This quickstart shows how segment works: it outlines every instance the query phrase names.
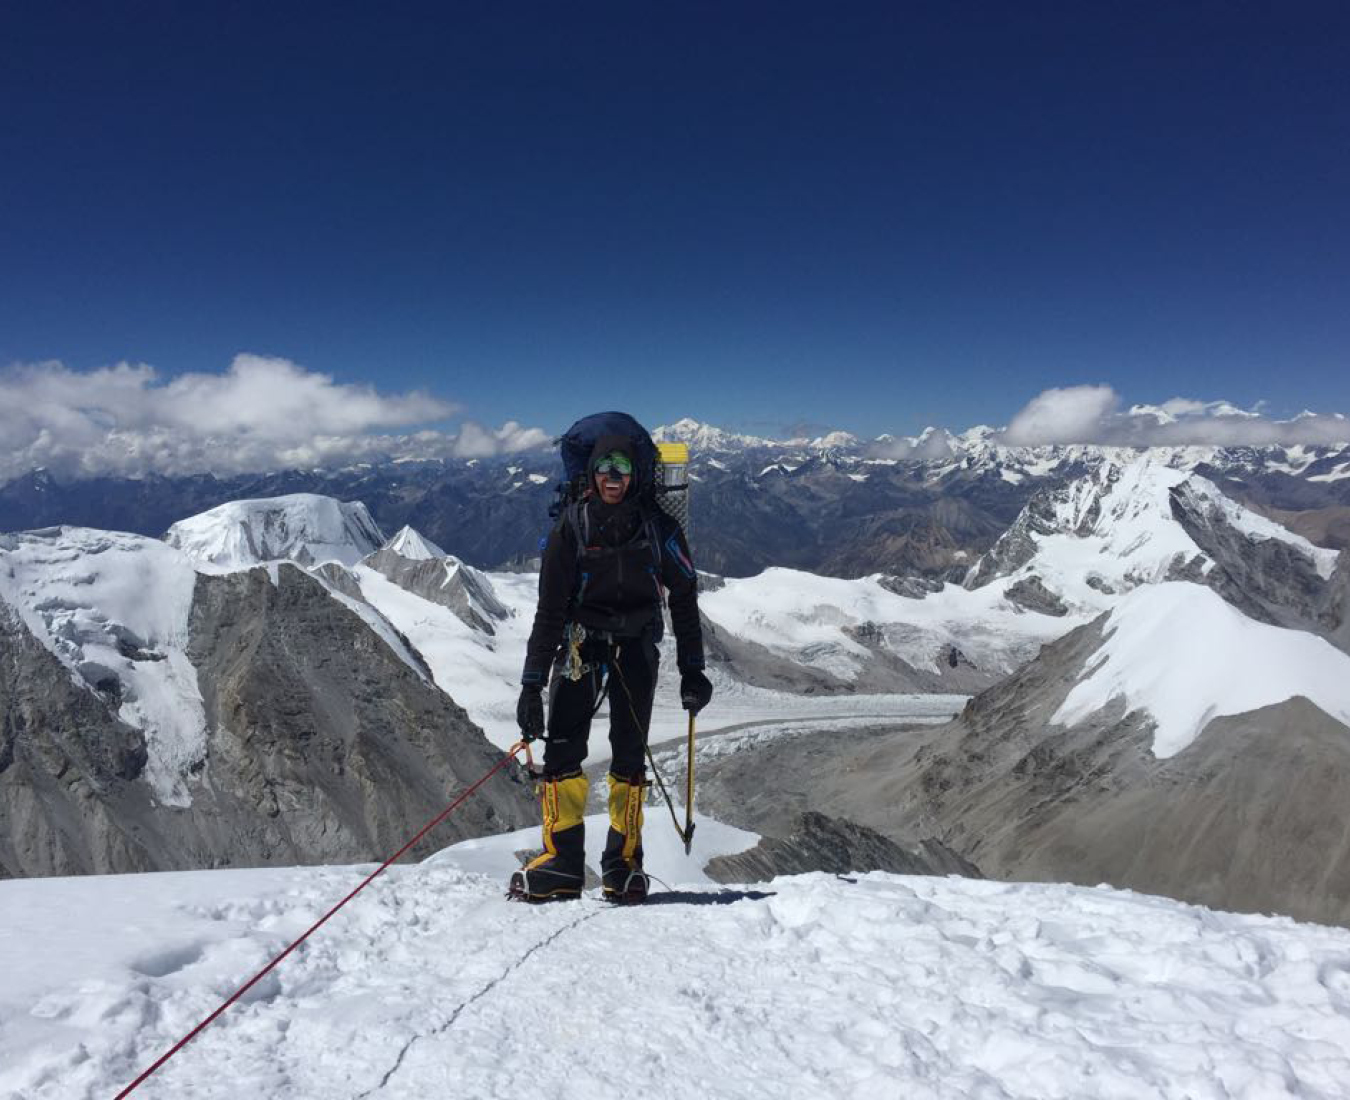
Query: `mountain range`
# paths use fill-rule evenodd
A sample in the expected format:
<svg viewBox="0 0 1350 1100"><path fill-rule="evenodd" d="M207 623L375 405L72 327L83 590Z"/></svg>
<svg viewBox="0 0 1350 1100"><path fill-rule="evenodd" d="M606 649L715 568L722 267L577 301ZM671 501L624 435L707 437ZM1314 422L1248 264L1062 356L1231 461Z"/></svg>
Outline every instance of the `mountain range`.
<svg viewBox="0 0 1350 1100"><path fill-rule="evenodd" d="M1107 463L1122 464L1139 451L1086 445L1009 448L992 429L977 428L958 435L932 429L916 437L861 440L840 431L809 439L776 441L730 433L686 419L655 430L655 438L690 442L694 549L700 567L725 576L752 576L770 565L854 578L876 572L955 580L1005 532L1037 490L1060 487ZM555 452L547 449L496 459L408 461L333 469L294 470L221 479L208 476L64 481L37 469L0 487L0 530L25 530L64 524L162 536L173 524L230 501L311 493L362 504L385 532L410 525L450 554L480 569L497 569L535 557L561 468ZM1247 507L1330 548L1350 547L1350 444L1338 447L1171 447L1148 451L1160 465L1202 475Z"/></svg>
<svg viewBox="0 0 1350 1100"><path fill-rule="evenodd" d="M956 552L938 576L881 569L846 578L776 564L748 577L703 572L700 601L719 722L700 740L703 809L766 838L773 866L799 867L862 826L907 853L941 852L940 863L988 875L1124 884L1233 908L1271 908L1317 919L1349 921L1347 866L1327 823L1288 792L1305 789L1339 800L1340 750L1350 726L1350 555L1311 540L1230 496L1237 467L1218 477L1214 453L1066 448L1010 468L994 447L946 472L963 485L1010 486L1023 503L994 536ZM515 737L514 696L537 583L528 569L482 570L409 524L387 539L372 507L311 493L230 501L172 523L163 538L66 526L0 536L1 686L16 715L0 748L0 802L10 846L1 853L11 874L367 857ZM694 465L705 500L720 476L769 497L809 465L794 489L825 507L824 486L919 474L896 460L835 452L856 445L835 437L795 468L735 474L762 444L738 440ZM1246 465L1242 485L1290 480L1334 494L1346 480L1286 451ZM519 782L461 826L470 833L500 831L532 817L531 798ZM652 720L652 743L675 741L683 727L672 677L665 676ZM1223 875L1224 853L1253 851L1241 874ZM546 488L517 465L512 485ZM833 814L804 835L801 814Z"/></svg>

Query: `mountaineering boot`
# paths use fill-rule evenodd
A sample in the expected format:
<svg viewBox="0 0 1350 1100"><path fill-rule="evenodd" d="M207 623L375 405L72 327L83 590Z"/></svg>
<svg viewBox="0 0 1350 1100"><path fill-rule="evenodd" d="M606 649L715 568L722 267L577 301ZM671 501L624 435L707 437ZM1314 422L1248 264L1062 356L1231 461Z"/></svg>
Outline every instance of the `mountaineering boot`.
<svg viewBox="0 0 1350 1100"><path fill-rule="evenodd" d="M511 876L509 897L532 902L579 898L584 882L584 814L589 782L580 771L561 776L546 776L541 781L539 789L542 811L544 852Z"/></svg>
<svg viewBox="0 0 1350 1100"><path fill-rule="evenodd" d="M646 783L645 772L630 777L620 777L611 772L608 776L609 794L608 802L610 822L601 866L604 896L608 900L627 903L644 901L648 891L648 879L642 868L643 853L641 839Z"/></svg>

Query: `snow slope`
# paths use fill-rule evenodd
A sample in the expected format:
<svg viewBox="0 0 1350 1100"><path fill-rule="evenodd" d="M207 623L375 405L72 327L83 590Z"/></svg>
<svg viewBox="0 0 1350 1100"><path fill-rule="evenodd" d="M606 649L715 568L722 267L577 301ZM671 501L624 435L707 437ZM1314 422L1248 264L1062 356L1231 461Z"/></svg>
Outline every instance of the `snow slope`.
<svg viewBox="0 0 1350 1100"><path fill-rule="evenodd" d="M1063 619L1025 612L1005 599L1006 582L970 590L952 584L922 598L901 596L883 587L881 574L849 581L795 570L775 567L749 578L727 578L720 589L700 595L700 609L719 629L758 644L797 663L811 665L846 680L855 677L869 656L869 649L845 631L871 624L878 626L882 646L919 670L938 672L954 646L979 668L1009 672L1034 656L1039 646L1062 635L1087 617Z"/></svg>
<svg viewBox="0 0 1350 1100"><path fill-rule="evenodd" d="M655 896L645 908L613 908L595 899L535 908L503 900L500 879L461 868L482 854L451 849L429 864L396 868L360 896L137 1091L137 1098L500 1097L546 1094L569 1100L712 1097L1101 1098L1340 1098L1350 1095L1350 932L1278 919L1225 914L1110 889L868 874L851 879L813 873L747 889L690 887ZM332 867L1 882L0 1098L29 1100L106 1098L124 1086L360 879L363 868Z"/></svg>
<svg viewBox="0 0 1350 1100"><path fill-rule="evenodd" d="M276 560L292 560L308 566L332 560L351 567L386 541L363 503L341 503L330 497L313 494L296 494L279 497L231 502L173 524L164 540L201 562L233 570Z"/></svg>
<svg viewBox="0 0 1350 1100"><path fill-rule="evenodd" d="M187 556L159 541L138 535L64 526L0 537L0 599L14 607L34 636L71 671L76 682L94 690L101 688L122 720L145 733L148 755L146 777L163 803L178 806L189 804L185 771L202 759L206 749L205 712L195 669L186 656L189 618L197 574Z"/></svg>
<svg viewBox="0 0 1350 1100"><path fill-rule="evenodd" d="M1192 583L1176 582L1138 588L1124 597L1110 614L1105 630L1106 641L1089 662L1087 675L1073 688L1051 721L1069 726L1104 708L1114 698L1123 697L1128 711L1145 710L1156 723L1152 753L1162 759L1184 750L1214 718L1250 712L1300 695L1350 727L1350 656L1309 633L1275 627L1247 618L1210 589Z"/></svg>
<svg viewBox="0 0 1350 1100"><path fill-rule="evenodd" d="M1228 499L1212 482L1169 465L1165 454L1147 452L1105 462L1091 473L1032 501L993 551L972 570L968 584L993 576L1012 583L1036 577L1076 614L1091 614L1112 608L1120 594L1138 586L1161 582L1178 569L1192 563L1204 575L1214 564L1173 516L1172 491L1184 483L1193 500L1252 541L1279 540L1308 560L1324 580L1334 572L1337 552L1317 547L1304 538ZM1016 555L1016 567L991 569L992 564L1010 554Z"/></svg>
<svg viewBox="0 0 1350 1100"><path fill-rule="evenodd" d="M505 749L519 737L514 713L526 643L533 621L538 581L536 574L490 573L491 591L511 613L495 623L493 636L472 627L448 609L405 590L366 565L353 570L365 599L423 655L437 685L464 707L493 743ZM740 684L715 669L709 670L716 688L713 703L700 719L699 729L707 734L730 724L773 719L808 720L844 715L923 721L948 718L962 707L966 697L953 695L864 694L845 698L795 695ZM651 727L652 744L683 736L686 719L679 703L672 637L663 642L662 670ZM597 716L588 760L593 763L607 759L606 729L608 705ZM704 605L711 594L699 598Z"/></svg>
<svg viewBox="0 0 1350 1100"><path fill-rule="evenodd" d="M436 685L456 700L484 730L493 743L504 748L518 738L515 716L515 703L538 580L530 574L501 574L490 577L493 595L518 612L495 624L493 636L472 627L448 608L405 590L371 567L359 565L353 571L365 599L412 643L426 661Z"/></svg>
<svg viewBox="0 0 1350 1100"><path fill-rule="evenodd" d="M410 526L406 525L386 543L384 547L410 560L428 560L447 557L445 552Z"/></svg>

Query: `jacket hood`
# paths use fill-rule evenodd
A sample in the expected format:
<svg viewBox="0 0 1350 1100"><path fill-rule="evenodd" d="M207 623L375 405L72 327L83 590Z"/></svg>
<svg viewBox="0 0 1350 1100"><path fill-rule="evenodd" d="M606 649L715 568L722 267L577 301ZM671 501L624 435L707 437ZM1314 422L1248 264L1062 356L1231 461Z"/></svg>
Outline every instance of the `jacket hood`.
<svg viewBox="0 0 1350 1100"><path fill-rule="evenodd" d="M606 435L598 438L593 448L587 467L587 481L588 487L594 484L595 467L604 456L617 451L628 457L633 466L633 473L628 492L627 497L633 496L639 487L639 473L635 446L630 439L621 435Z"/></svg>

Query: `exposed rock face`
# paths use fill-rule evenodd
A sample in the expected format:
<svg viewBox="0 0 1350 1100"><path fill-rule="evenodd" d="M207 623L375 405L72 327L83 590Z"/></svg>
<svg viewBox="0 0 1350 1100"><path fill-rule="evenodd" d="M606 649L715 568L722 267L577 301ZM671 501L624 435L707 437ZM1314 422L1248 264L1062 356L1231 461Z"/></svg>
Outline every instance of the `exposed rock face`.
<svg viewBox="0 0 1350 1100"><path fill-rule="evenodd" d="M501 757L462 711L304 570L282 563L273 582L265 569L199 578L191 609L189 655L197 671L207 717L206 756L188 777L189 805L163 806L144 777L146 745L142 735L114 718L109 700L77 684L69 671L0 603L0 873L19 876L375 860L386 857ZM416 859L459 839L522 827L537 818L537 806L519 772L512 767L484 787L408 856Z"/></svg>
<svg viewBox="0 0 1350 1100"><path fill-rule="evenodd" d="M928 838L910 851L881 835L847 820L832 818L810 811L799 816L791 835L781 839L764 837L754 849L733 855L716 857L705 866L706 874L721 883L767 881L777 876L819 871L841 874L883 871L900 874L957 874L969 877L981 877L977 868L938 842Z"/></svg>
<svg viewBox="0 0 1350 1100"><path fill-rule="evenodd" d="M198 668L211 736L207 773L217 798L237 805L246 822L241 840L259 862L329 862L369 858L391 851L446 804L447 794L485 773L500 757L459 707L395 655L358 617L336 602L304 571L283 563L274 585L263 570L200 578L192 615L190 657ZM426 854L453 840L522 827L536 816L532 797L518 776L485 786L412 855Z"/></svg>
<svg viewBox="0 0 1350 1100"><path fill-rule="evenodd" d="M7 605L0 601L0 878L52 873L62 875L114 870L146 870L154 867L151 799L148 786L138 781L147 759L143 735L116 719L97 695L75 684L67 670L29 631Z"/></svg>
<svg viewBox="0 0 1350 1100"><path fill-rule="evenodd" d="M310 572L333 590L355 601L366 602L359 583L350 570L336 562L327 562L321 565L311 568Z"/></svg>
<svg viewBox="0 0 1350 1100"><path fill-rule="evenodd" d="M1170 579L1192 579L1208 585L1251 618L1276 625L1316 630L1318 610L1324 599L1326 582L1309 556L1290 543L1277 539L1253 539L1229 522L1213 497L1196 491L1190 483L1183 483L1171 491L1172 515L1214 564L1208 571L1191 576L1177 575Z"/></svg>
<svg viewBox="0 0 1350 1100"><path fill-rule="evenodd" d="M1319 611L1319 622L1327 639L1343 651L1350 654L1350 551L1342 551L1338 557L1336 569L1326 587Z"/></svg>
<svg viewBox="0 0 1350 1100"><path fill-rule="evenodd" d="M883 589L906 598L923 599L926 595L941 591L944 585L942 581L921 577L898 577L897 576L882 576L878 582Z"/></svg>
<svg viewBox="0 0 1350 1100"><path fill-rule="evenodd" d="M847 816L905 845L920 835L932 835L995 878L1113 884L1226 909L1281 912L1301 919L1350 924L1350 837L1338 808L1350 804L1350 730L1302 698L1212 722L1190 746L1166 760L1153 757L1151 723L1117 704L1068 729L1049 723L1102 640L1100 619L1043 648L1041 656L1013 677L975 697L957 719L946 726L874 735L818 735L764 747L750 761L733 756L705 774L702 787L714 801L744 804L744 818L806 808Z"/></svg>
<svg viewBox="0 0 1350 1100"><path fill-rule="evenodd" d="M1027 610L1057 617L1066 616L1068 609L1063 601L1046 587L1039 577L1033 575L1022 579L1010 586L1005 593L1006 599Z"/></svg>
<svg viewBox="0 0 1350 1100"><path fill-rule="evenodd" d="M489 635L495 634L493 624L509 617L512 611L498 599L489 579L478 571L453 558L409 559L388 546L364 559L364 564L385 576L400 587L431 602L447 607L466 624Z"/></svg>
<svg viewBox="0 0 1350 1100"><path fill-rule="evenodd" d="M756 643L722 631L704 615L700 615L705 658L710 666L721 666L733 677L745 683L772 690L789 691L805 694L845 694L854 690L849 682L826 671L789 660Z"/></svg>

